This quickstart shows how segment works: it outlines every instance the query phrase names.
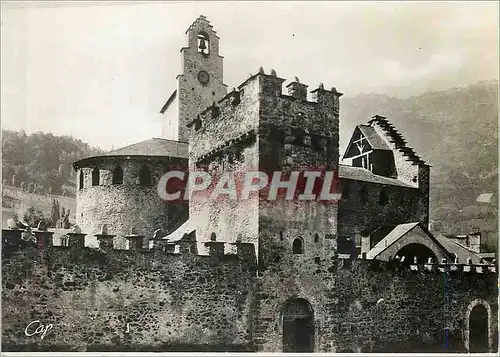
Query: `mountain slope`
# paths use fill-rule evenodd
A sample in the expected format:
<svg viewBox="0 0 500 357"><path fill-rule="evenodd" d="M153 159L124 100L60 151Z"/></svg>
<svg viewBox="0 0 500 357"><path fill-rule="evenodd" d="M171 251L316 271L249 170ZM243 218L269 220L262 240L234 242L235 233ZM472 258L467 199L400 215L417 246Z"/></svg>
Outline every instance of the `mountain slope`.
<svg viewBox="0 0 500 357"><path fill-rule="evenodd" d="M2 177L4 185L19 187L23 186L23 190L30 192L39 193L49 192L53 194L61 194L74 196L75 180L75 173L71 166L73 162L85 157L100 154L101 150L91 147L80 140L67 136L55 136L50 133L39 132L28 135L23 131L18 132L7 130L2 130Z"/></svg>
<svg viewBox="0 0 500 357"><path fill-rule="evenodd" d="M344 97L341 106L341 151L345 148L355 125L367 122L371 116L378 114L386 117L393 123L419 155L431 165L431 218L434 222L434 228L446 233L466 233L476 228L486 233L487 245L493 246L497 239L497 211L496 200L491 203L480 203L475 200L482 193L491 192L498 196L498 81L487 81L461 88L455 88L440 92L430 92L404 99L374 94L365 94L354 97Z"/></svg>

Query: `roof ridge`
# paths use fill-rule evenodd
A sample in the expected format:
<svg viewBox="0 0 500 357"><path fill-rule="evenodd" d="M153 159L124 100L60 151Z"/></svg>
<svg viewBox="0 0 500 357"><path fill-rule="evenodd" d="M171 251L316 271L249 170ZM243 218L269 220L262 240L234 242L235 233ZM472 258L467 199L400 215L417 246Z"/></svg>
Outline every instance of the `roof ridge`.
<svg viewBox="0 0 500 357"><path fill-rule="evenodd" d="M159 140L172 142L179 143L187 143L185 144L189 143L187 141L183 141L170 139L155 137L153 137L151 138L143 141L152 140Z"/></svg>

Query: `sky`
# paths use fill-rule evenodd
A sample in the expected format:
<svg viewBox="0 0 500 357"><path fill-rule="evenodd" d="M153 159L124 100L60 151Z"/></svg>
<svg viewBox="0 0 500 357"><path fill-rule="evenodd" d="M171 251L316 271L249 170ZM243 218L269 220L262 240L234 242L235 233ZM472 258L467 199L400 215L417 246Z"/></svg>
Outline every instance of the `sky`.
<svg viewBox="0 0 500 357"><path fill-rule="evenodd" d="M313 90L321 82L328 88L335 87L347 96L368 93L385 94L402 98L428 91L437 91L498 78L498 2L327 2L264 2L212 1L192 2L185 1L97 2L10 2L2 1L1 29L1 120L2 129L51 132L57 135L70 135L107 150L161 135L162 118L159 112L175 87L175 77L181 70L180 48L186 44L185 30L200 15L206 15L220 38L220 52L224 57L224 81L231 88L237 86L262 66L267 73L274 68L280 77L291 80L296 76Z"/></svg>

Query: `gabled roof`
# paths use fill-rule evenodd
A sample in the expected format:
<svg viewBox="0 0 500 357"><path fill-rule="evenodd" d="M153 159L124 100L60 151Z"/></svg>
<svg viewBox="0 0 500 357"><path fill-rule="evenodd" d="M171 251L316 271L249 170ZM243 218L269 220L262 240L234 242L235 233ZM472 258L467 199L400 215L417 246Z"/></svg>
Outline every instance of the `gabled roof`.
<svg viewBox="0 0 500 357"><path fill-rule="evenodd" d="M343 155L343 159L350 158L357 155L355 153L351 153L355 141L359 138L364 138L369 146L368 150L385 150L390 151L389 147L379 135L374 128L368 125L357 125L354 130L349 143Z"/></svg>
<svg viewBox="0 0 500 357"><path fill-rule="evenodd" d="M390 185L403 187L416 188L401 181L396 179L378 175L375 174L369 170L361 167L357 167L346 165L339 165L339 179L348 179L357 181L361 181L380 184Z"/></svg>
<svg viewBox="0 0 500 357"><path fill-rule="evenodd" d="M390 150L390 148L375 130L376 129L368 125L358 125L357 127L361 132L363 135L367 140L373 150Z"/></svg>
<svg viewBox="0 0 500 357"><path fill-rule="evenodd" d="M402 224L398 225L384 238L373 247L367 254L367 259L373 259L394 243L419 224L419 222L414 222L412 223Z"/></svg>
<svg viewBox="0 0 500 357"><path fill-rule="evenodd" d="M366 254L368 259L373 259L379 255L393 244L403 237L409 232L418 226L422 229L428 238L436 243L451 259L456 253L460 264L465 264L468 258L472 258L472 264L480 264L481 260L481 256L474 252L440 234L435 236L428 231L418 222L414 222L410 223L402 224L396 226Z"/></svg>

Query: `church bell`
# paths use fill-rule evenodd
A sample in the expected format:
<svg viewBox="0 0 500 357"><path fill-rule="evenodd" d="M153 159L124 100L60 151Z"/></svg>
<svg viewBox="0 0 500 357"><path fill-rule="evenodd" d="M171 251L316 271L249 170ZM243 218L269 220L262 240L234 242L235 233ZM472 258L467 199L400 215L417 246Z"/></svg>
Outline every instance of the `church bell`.
<svg viewBox="0 0 500 357"><path fill-rule="evenodd" d="M199 48L203 53L204 51L207 47L206 46L205 40L206 39L202 38L200 40Z"/></svg>

